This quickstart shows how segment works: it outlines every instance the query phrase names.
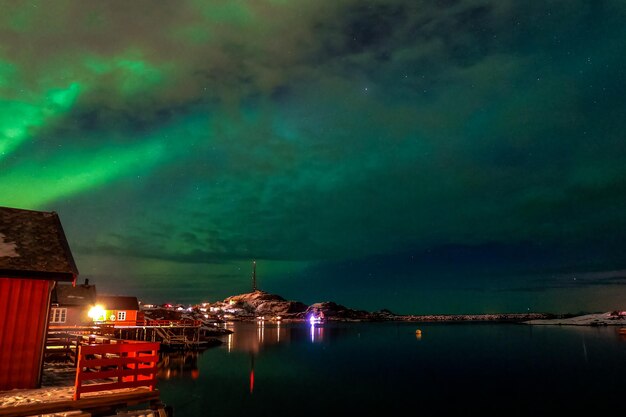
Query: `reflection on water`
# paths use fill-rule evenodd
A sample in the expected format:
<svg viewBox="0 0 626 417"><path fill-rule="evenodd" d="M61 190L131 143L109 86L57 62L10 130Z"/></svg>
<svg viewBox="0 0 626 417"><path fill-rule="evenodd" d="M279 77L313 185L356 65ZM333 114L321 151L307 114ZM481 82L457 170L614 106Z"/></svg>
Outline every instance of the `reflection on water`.
<svg viewBox="0 0 626 417"><path fill-rule="evenodd" d="M288 345L293 339L298 340L301 336L303 332L303 326L284 325L280 322L259 321L255 323L230 323L226 326L235 332L226 337L226 346L228 353L237 352L244 352L249 354L249 393L254 394L255 374L255 361L260 352L266 349L274 347L281 344ZM324 328L319 325L309 325L310 342L322 342L324 339Z"/></svg>
<svg viewBox="0 0 626 417"><path fill-rule="evenodd" d="M255 359L253 354L250 354L250 371L249 384L250 390L249 388L250 394L252 394L254 393L254 359Z"/></svg>
<svg viewBox="0 0 626 417"><path fill-rule="evenodd" d="M163 379L178 378L189 377L196 380L200 374L198 366L198 360L199 352L195 351L175 351L173 352L161 352L159 362L157 366L157 374L158 378Z"/></svg>
<svg viewBox="0 0 626 417"><path fill-rule="evenodd" d="M289 344L293 340L299 339L306 330L310 335L310 340L314 342L319 342L323 341L324 333L324 328L318 325L314 326L306 325L284 325L279 322L272 322L260 321L255 323L228 323L227 328L235 331L227 337L225 341L228 352L236 351L256 354L262 350L280 344Z"/></svg>
<svg viewBox="0 0 626 417"><path fill-rule="evenodd" d="M310 324L310 334L311 342L322 341L323 341L324 333L324 327L314 324Z"/></svg>
<svg viewBox="0 0 626 417"><path fill-rule="evenodd" d="M606 415L600 411L620 408L626 366L626 339L620 337L617 329L597 328L538 327L500 324L419 324L402 323L329 323L313 327L307 324L260 323L237 323L230 326L234 333L225 338L222 346L201 353L169 354L161 363L159 388L164 402L175 407L177 417L213 414L234 416L243 415L301 416L372 414L398 414L417 408L425 415L457 414L510 415L557 415L574 414L585 407L594 406L595 415ZM315 402L310 401L310 392L315 392Z"/></svg>
<svg viewBox="0 0 626 417"><path fill-rule="evenodd" d="M254 391L254 378L255 358L264 350L281 344L288 345L294 340L301 340L306 331L311 343L319 343L324 341L324 325L284 325L280 322L273 322L259 321L255 323L227 323L226 327L235 332L225 337L224 343L228 353L239 352L247 353L250 357L249 364L249 391L251 395ZM158 377L163 380L175 378L186 378L197 379L200 375L198 364L198 359L202 352L188 351L176 351L174 352L161 352L158 367Z"/></svg>
<svg viewBox="0 0 626 417"><path fill-rule="evenodd" d="M251 353L256 354L265 349L271 348L277 345L288 345L294 342L300 342L305 338L314 343L325 342L325 333L330 332L331 338L336 338L347 332L345 328L329 325L321 325L319 324L311 325L307 323L289 324L283 324L276 322L259 321L255 323L230 323L225 326L235 332L225 338L225 344L229 353L233 351Z"/></svg>

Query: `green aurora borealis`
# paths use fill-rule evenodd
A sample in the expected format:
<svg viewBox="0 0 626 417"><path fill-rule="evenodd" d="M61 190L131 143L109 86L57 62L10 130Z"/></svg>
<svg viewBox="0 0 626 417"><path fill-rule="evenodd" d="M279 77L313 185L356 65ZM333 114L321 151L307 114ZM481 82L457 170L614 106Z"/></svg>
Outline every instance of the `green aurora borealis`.
<svg viewBox="0 0 626 417"><path fill-rule="evenodd" d="M214 300L249 289L250 260L258 259L261 288L307 302L329 300L364 309L390 308L399 312L572 311L626 308L626 3L620 0L523 2L510 0L406 1L402 0L190 1L0 1L0 206L58 211L82 276L93 279L101 292L136 294L148 302Z"/></svg>

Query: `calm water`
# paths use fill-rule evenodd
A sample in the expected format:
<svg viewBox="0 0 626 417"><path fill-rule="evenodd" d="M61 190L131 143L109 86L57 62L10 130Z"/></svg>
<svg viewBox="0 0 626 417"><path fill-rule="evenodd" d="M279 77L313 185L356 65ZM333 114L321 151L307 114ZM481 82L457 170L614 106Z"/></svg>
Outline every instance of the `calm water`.
<svg viewBox="0 0 626 417"><path fill-rule="evenodd" d="M231 328L236 332L221 346L196 355L166 357L159 384L163 402L174 407L175 417L209 415L232 416L256 415L290 416L354 414L367 412L436 415L450 412L507 415L579 414L583 409L622 414L626 389L626 338L618 336L616 328L537 327L501 324L427 324L385 323L329 324L311 330L306 324L258 327L254 324L240 323ZM419 339L414 335L418 327L424 334Z"/></svg>

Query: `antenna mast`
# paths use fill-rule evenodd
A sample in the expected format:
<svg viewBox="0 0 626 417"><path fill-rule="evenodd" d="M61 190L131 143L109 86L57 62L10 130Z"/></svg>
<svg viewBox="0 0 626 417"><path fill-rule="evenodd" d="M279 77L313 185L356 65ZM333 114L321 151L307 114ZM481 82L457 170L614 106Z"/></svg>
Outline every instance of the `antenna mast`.
<svg viewBox="0 0 626 417"><path fill-rule="evenodd" d="M254 260L253 263L253 272L252 276L253 292L256 291L257 291L256 276L256 260Z"/></svg>

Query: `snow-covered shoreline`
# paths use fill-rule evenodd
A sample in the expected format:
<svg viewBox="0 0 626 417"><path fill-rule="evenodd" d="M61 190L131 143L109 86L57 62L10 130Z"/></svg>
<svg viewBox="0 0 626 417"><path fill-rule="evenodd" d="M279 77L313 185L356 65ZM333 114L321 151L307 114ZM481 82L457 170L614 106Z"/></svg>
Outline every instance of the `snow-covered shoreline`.
<svg viewBox="0 0 626 417"><path fill-rule="evenodd" d="M526 321L525 324L536 325L556 325L579 326L622 326L626 327L626 319L622 316L621 318L611 314L612 313L596 313L594 314L590 314L567 318L551 319L541 319Z"/></svg>

